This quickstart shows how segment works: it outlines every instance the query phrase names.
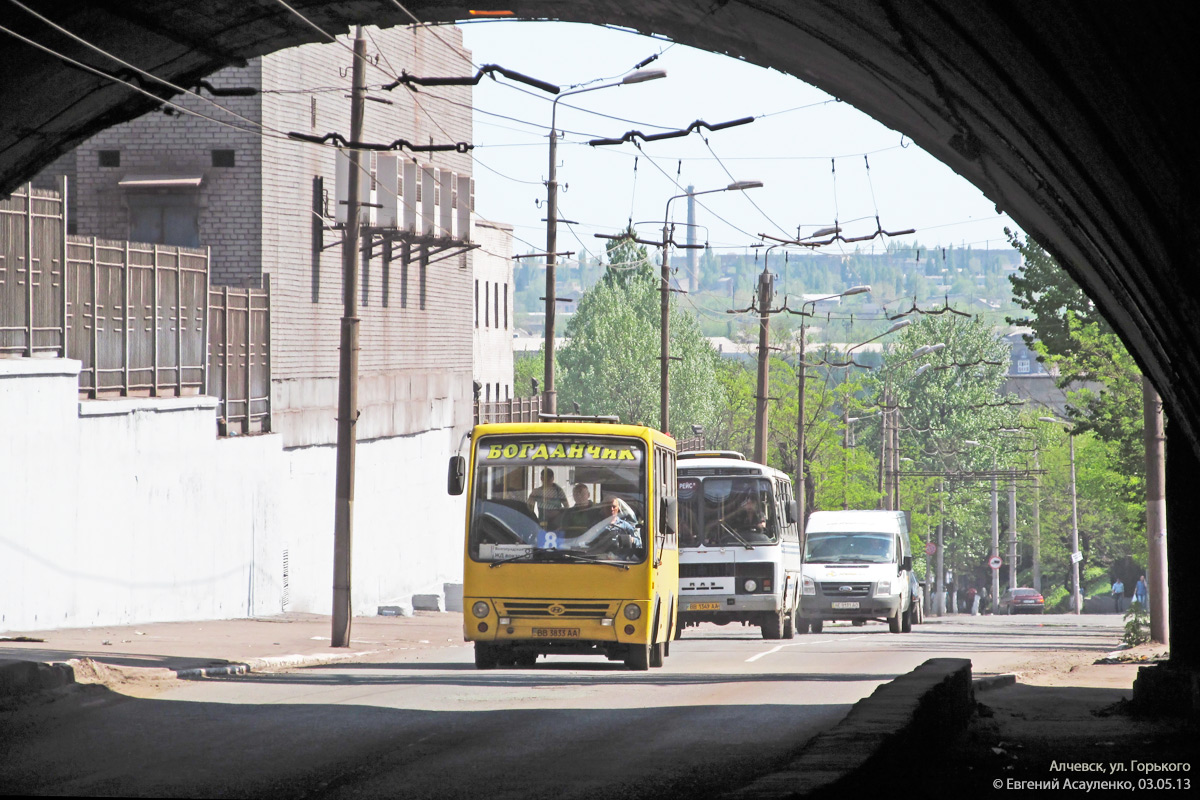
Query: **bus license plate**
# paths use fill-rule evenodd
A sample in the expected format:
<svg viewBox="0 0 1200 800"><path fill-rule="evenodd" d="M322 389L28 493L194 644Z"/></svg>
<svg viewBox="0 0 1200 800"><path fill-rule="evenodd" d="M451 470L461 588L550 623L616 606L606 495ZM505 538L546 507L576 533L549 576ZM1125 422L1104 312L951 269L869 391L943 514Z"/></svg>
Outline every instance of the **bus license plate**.
<svg viewBox="0 0 1200 800"><path fill-rule="evenodd" d="M859 602L855 601L851 602L832 602L832 608L837 609L859 609Z"/></svg>
<svg viewBox="0 0 1200 800"><path fill-rule="evenodd" d="M547 638L576 638L580 637L580 628L534 628L532 632L534 637Z"/></svg>
<svg viewBox="0 0 1200 800"><path fill-rule="evenodd" d="M687 610L692 611L713 611L720 610L721 606L720 602L693 602L688 605Z"/></svg>

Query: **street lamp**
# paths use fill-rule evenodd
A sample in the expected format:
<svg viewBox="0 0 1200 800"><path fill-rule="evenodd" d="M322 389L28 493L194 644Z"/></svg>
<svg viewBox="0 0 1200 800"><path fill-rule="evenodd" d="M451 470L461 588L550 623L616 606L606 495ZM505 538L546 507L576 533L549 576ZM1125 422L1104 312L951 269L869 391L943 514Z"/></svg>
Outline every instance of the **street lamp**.
<svg viewBox="0 0 1200 800"><path fill-rule="evenodd" d="M549 159L547 187L547 220L545 322L545 357L543 390L544 394L543 409L550 414L556 414L556 394L554 382L554 350L556 258L557 254L557 181L556 177L557 133L556 118L558 102L565 97L617 86L639 83L666 77L666 70L639 70L627 75L619 81L590 86L558 94L553 100L549 141Z"/></svg>
<svg viewBox="0 0 1200 800"><path fill-rule="evenodd" d="M918 347L904 359L894 364L885 365L881 370L884 378L884 382L880 405L882 409L879 476L880 507L885 509L897 504L893 498L893 493L899 493L893 486L898 482L894 476L898 464L893 468L890 458L899 452L898 427L894 419L889 426L888 413L888 405L890 393L890 384L893 371L916 359L944 349L946 343L937 343ZM930 368L930 364L924 364L916 369L910 379L918 377ZM896 442L889 449L889 441L893 436L897 438ZM890 484L887 479L889 471L894 475Z"/></svg>
<svg viewBox="0 0 1200 800"><path fill-rule="evenodd" d="M670 247L673 243L670 219L670 205L676 199L729 191L743 191L764 186L761 181L754 180L734 181L724 187L696 192L688 192L670 197L665 204L662 238L662 252L660 270L660 291L661 295L660 324L660 428L664 433L669 433L669 259ZM676 245L685 248L703 249L702 245Z"/></svg>
<svg viewBox="0 0 1200 800"><path fill-rule="evenodd" d="M1080 583L1079 564L1082 558L1079 548L1075 449L1075 427L1066 427L1069 438L1070 469L1072 508L1071 561L1072 589L1072 605L1075 614L1081 614L1082 600ZM1042 416L1038 420L1062 425L1069 425L1069 423L1056 417Z"/></svg>
<svg viewBox="0 0 1200 800"><path fill-rule="evenodd" d="M801 316L797 360L798 404L796 446L796 473L799 519L802 530L806 518L807 504L806 477L804 466L805 442L806 378L806 317L815 315L815 304L829 300L871 292L870 285L859 285L835 294L803 301L799 311L787 311ZM805 310L808 305L812 306L811 313Z"/></svg>

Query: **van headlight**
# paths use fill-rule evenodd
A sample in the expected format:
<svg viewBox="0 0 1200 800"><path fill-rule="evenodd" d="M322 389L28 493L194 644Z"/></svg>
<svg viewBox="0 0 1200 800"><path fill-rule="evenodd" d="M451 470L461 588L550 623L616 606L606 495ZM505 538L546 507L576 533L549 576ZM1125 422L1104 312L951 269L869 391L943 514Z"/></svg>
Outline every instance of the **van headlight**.
<svg viewBox="0 0 1200 800"><path fill-rule="evenodd" d="M809 596L816 596L815 583L809 576L802 576L802 595Z"/></svg>
<svg viewBox="0 0 1200 800"><path fill-rule="evenodd" d="M878 596L890 595L892 582L889 579L877 582L875 594Z"/></svg>

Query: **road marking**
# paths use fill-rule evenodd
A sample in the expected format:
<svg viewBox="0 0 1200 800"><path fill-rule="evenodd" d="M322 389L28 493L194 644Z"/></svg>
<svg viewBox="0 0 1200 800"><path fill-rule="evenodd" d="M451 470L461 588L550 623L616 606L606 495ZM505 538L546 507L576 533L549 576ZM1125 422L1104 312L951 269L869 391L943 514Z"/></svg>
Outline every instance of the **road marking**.
<svg viewBox="0 0 1200 800"><path fill-rule="evenodd" d="M767 655L773 654L780 651L785 647L800 646L810 644L825 643L823 642L834 641L831 639L823 639L819 640L813 639L776 646L769 650L761 652L745 660L745 663L751 663Z"/></svg>

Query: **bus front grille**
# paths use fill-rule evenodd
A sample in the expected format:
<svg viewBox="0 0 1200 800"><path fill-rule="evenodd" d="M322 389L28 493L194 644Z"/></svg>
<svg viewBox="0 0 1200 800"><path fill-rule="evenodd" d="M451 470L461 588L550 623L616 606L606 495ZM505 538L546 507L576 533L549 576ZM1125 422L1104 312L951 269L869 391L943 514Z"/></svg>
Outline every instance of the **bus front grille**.
<svg viewBox="0 0 1200 800"><path fill-rule="evenodd" d="M551 601L506 601L502 600L497 602L499 616L545 618L587 618L600 619L613 616L616 610L607 602Z"/></svg>

